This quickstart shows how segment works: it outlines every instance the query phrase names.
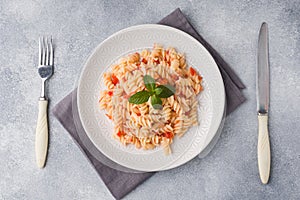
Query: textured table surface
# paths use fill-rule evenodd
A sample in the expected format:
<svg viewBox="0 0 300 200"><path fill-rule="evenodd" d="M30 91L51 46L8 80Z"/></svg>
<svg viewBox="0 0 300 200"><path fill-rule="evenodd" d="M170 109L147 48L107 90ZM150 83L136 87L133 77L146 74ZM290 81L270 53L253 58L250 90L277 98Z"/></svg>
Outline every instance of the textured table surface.
<svg viewBox="0 0 300 200"><path fill-rule="evenodd" d="M52 34L56 48L55 73L49 82L50 109L73 88L83 63L93 48L111 34L123 28L144 23L155 23L179 6L198 31L216 48L242 79L247 88L244 93L248 100L237 110L228 117L221 137L213 151L204 159L197 158L183 166L169 171L158 173L128 195L124 199L300 199L300 193L300 122L300 69L300 1L258 1L240 0L226 1L221 0L183 1L129 1L96 1L18 0L0 0L0 7L0 141L0 199L113 199L100 178L57 120L50 113L50 143L48 160L46 168L42 170L36 168L34 153L34 143L37 114L37 102L40 90L40 83L36 68L37 58L38 36L44 34ZM263 21L269 22L270 40L271 91L270 131L272 154L272 166L270 183L264 186L260 182L258 174L256 149L257 139L257 125L255 91L255 77L257 38L260 25Z"/></svg>

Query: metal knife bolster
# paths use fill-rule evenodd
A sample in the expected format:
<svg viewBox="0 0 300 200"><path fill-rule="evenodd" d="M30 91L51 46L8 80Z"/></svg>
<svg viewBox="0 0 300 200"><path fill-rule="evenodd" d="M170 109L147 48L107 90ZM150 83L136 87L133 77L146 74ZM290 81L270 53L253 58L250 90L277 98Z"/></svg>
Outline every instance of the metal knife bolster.
<svg viewBox="0 0 300 200"><path fill-rule="evenodd" d="M258 111L257 114L259 116L268 116L268 112L262 112Z"/></svg>

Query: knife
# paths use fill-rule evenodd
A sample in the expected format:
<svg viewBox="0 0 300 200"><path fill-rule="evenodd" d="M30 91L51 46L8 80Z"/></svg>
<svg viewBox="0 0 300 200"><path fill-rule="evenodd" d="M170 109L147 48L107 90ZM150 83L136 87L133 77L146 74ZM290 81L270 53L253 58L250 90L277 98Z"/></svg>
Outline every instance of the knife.
<svg viewBox="0 0 300 200"><path fill-rule="evenodd" d="M264 22L261 26L259 34L258 43L257 68L256 88L257 104L258 126L258 144L257 148L258 158L258 165L261 182L264 184L268 183L270 172L270 166L271 158L269 137L268 128L268 122L269 100L270 94L269 89L270 85L269 80L269 61L268 38L268 25Z"/></svg>

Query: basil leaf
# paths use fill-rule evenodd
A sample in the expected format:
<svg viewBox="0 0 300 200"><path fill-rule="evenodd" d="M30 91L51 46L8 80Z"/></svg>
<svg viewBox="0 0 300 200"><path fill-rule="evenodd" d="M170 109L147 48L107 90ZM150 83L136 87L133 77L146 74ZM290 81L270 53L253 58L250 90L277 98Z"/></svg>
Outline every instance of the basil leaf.
<svg viewBox="0 0 300 200"><path fill-rule="evenodd" d="M154 92L155 92L156 95L162 94L161 93L163 90L160 88L155 88Z"/></svg>
<svg viewBox="0 0 300 200"><path fill-rule="evenodd" d="M160 85L156 88L158 88L162 89L162 92L159 94L157 94L158 97L163 98L167 98L175 94L175 88L171 85Z"/></svg>
<svg viewBox="0 0 300 200"><path fill-rule="evenodd" d="M130 97L128 100L130 103L137 104L141 104L147 102L150 96L150 93L147 91L143 90L143 91L138 92Z"/></svg>
<svg viewBox="0 0 300 200"><path fill-rule="evenodd" d="M151 96L151 103L153 108L156 109L162 109L162 100L158 97L156 95L152 95L154 96Z"/></svg>
<svg viewBox="0 0 300 200"><path fill-rule="evenodd" d="M144 81L145 87L150 91L154 91L155 87L156 89L155 79L153 78L149 75L145 75L143 79Z"/></svg>

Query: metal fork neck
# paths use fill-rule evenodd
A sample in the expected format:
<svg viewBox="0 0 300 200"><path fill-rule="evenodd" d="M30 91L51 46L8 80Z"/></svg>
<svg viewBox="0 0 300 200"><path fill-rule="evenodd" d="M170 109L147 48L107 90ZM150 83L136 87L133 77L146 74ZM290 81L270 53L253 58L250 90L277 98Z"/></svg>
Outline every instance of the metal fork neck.
<svg viewBox="0 0 300 200"><path fill-rule="evenodd" d="M46 100L45 91L45 81L46 80L42 79L42 85L40 97L40 100Z"/></svg>

